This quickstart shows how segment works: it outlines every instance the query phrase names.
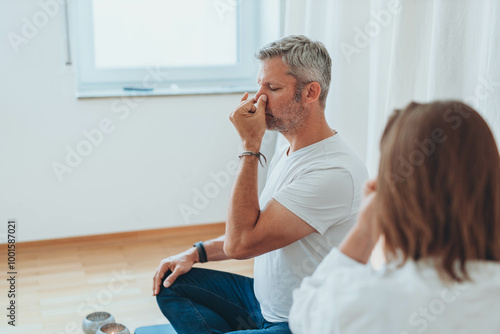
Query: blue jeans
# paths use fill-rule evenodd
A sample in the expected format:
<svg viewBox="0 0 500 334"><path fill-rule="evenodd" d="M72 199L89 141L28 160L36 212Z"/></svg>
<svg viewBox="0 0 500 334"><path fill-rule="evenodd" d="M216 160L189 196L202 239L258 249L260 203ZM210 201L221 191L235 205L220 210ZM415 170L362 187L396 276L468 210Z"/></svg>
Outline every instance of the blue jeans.
<svg viewBox="0 0 500 334"><path fill-rule="evenodd" d="M261 314L260 305L255 296L253 288L253 278L208 269L194 268L187 273L178 277L176 281L168 288L164 288L163 283L156 300L162 312L168 319L178 334L193 334L246 333L257 334L261 333L290 334L290 330L287 322L273 323L266 321ZM170 271L165 275L165 279L169 275Z"/></svg>

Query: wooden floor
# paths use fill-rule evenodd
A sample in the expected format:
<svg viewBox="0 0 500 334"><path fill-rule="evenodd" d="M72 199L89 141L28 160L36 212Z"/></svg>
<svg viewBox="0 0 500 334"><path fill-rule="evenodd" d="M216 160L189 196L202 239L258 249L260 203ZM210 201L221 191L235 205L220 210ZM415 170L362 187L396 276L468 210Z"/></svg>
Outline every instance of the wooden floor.
<svg viewBox="0 0 500 334"><path fill-rule="evenodd" d="M3 269L0 284L0 304L2 309L0 327L0 333L51 334L59 334L82 333L81 324L86 315L95 311L106 311L112 314L117 322L125 324L132 332L139 326L168 323L157 307L156 300L152 295L152 279L154 271L162 258L181 252L188 248L195 242L216 237L224 233L224 224L207 225L110 235L59 240L52 242L38 242L18 244L17 264L18 276L17 322L15 327L7 325L6 311L8 286L5 278L7 258L5 250L0 251L0 262ZM253 275L253 260L239 261L230 261L209 263L197 266L228 271L249 276Z"/></svg>

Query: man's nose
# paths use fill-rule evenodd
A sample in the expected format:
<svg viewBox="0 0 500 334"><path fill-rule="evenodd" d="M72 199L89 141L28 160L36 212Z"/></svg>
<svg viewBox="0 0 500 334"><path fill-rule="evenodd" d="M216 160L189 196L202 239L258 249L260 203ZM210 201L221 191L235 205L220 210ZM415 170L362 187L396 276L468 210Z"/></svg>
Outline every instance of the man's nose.
<svg viewBox="0 0 500 334"><path fill-rule="evenodd" d="M258 100L263 93L263 90L261 86L260 88L256 94L254 98L257 102Z"/></svg>

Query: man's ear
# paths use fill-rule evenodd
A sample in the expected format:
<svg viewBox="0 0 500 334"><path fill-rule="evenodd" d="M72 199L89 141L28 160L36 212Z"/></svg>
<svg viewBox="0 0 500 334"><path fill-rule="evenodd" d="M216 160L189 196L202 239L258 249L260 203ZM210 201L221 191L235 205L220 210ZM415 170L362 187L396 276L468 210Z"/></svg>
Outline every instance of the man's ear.
<svg viewBox="0 0 500 334"><path fill-rule="evenodd" d="M305 103L310 103L314 102L318 100L321 92L321 87L319 83L317 82L311 82L304 87L303 94Z"/></svg>

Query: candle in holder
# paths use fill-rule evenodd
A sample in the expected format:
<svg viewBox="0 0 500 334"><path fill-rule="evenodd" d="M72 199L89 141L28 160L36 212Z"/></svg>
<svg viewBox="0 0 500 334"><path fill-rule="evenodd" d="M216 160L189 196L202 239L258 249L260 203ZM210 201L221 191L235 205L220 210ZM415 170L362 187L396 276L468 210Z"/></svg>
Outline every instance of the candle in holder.
<svg viewBox="0 0 500 334"><path fill-rule="evenodd" d="M95 312L86 316L83 322L82 327L85 334L95 334L98 329L104 324L110 323L114 323L115 321L114 317L109 313L107 312Z"/></svg>
<svg viewBox="0 0 500 334"><path fill-rule="evenodd" d="M97 330L96 334L130 334L130 332L126 326L122 324L118 323L108 323L103 325Z"/></svg>

